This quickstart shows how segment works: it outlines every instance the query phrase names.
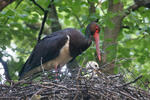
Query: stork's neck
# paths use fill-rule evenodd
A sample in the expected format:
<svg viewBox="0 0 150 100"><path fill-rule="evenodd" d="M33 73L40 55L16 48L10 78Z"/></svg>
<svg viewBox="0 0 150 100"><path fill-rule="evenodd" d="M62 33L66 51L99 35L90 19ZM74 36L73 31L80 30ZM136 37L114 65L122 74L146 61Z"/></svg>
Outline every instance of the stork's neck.
<svg viewBox="0 0 150 100"><path fill-rule="evenodd" d="M85 34L86 38L91 40L92 39L89 28L89 25L88 25L85 31Z"/></svg>
<svg viewBox="0 0 150 100"><path fill-rule="evenodd" d="M91 46L92 40L92 35L90 35L90 32L87 28L85 32L87 32L85 34L86 40L89 46L90 44Z"/></svg>

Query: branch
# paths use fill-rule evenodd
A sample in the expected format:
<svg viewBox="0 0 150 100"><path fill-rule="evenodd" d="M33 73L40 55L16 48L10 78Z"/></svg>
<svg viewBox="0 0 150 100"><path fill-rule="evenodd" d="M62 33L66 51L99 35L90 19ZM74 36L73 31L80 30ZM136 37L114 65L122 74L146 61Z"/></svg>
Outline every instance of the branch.
<svg viewBox="0 0 150 100"><path fill-rule="evenodd" d="M123 16L124 17L126 17L129 13L130 15L131 11L139 10L137 9L143 6L144 7L149 7L150 3L150 1L149 0L145 1L145 0L140 1L142 0L137 0L139 2L135 2L132 6L128 7L125 11L126 11ZM136 0L135 0L135 1L136 1Z"/></svg>
<svg viewBox="0 0 150 100"><path fill-rule="evenodd" d="M136 4L131 5L133 6L128 7L125 11L126 11L123 16L123 18L130 14L132 12L130 11L135 11L136 10L140 7L142 7Z"/></svg>
<svg viewBox="0 0 150 100"><path fill-rule="evenodd" d="M38 43L41 39L41 37L45 24L47 18L48 10L45 10L44 14L44 18L43 18L41 27L38 37Z"/></svg>
<svg viewBox="0 0 150 100"><path fill-rule="evenodd" d="M0 56L0 61L3 66L4 70L5 77L7 81L11 80L9 73L8 67L6 62L4 61L3 60Z"/></svg>
<svg viewBox="0 0 150 100"><path fill-rule="evenodd" d="M38 37L38 43L41 39L41 37L44 27L45 23L47 18L48 10L46 10L39 5L39 4L34 1L36 0L32 0L32 2L44 12L44 17L42 21L42 23ZM50 8L51 4L49 4L47 8Z"/></svg>
<svg viewBox="0 0 150 100"><path fill-rule="evenodd" d="M22 0L18 1L18 2L15 8L16 9L17 9L19 5L20 5L23 0Z"/></svg>
<svg viewBox="0 0 150 100"><path fill-rule="evenodd" d="M139 76L134 80L130 82L124 84L120 87L124 87L131 84L136 82L137 81L141 78L142 78L142 75Z"/></svg>
<svg viewBox="0 0 150 100"><path fill-rule="evenodd" d="M83 28L84 26L79 18L75 13L74 15L78 22L80 26L80 28Z"/></svg>
<svg viewBox="0 0 150 100"><path fill-rule="evenodd" d="M18 1L18 2L14 9L17 9L19 5L20 5L23 0L22 0ZM6 20L4 23L5 24L8 22L9 18L8 16Z"/></svg>
<svg viewBox="0 0 150 100"><path fill-rule="evenodd" d="M16 0L0 0L0 11L1 11L10 4L14 2Z"/></svg>
<svg viewBox="0 0 150 100"><path fill-rule="evenodd" d="M44 12L45 12L44 8L42 8L39 4L34 1L36 0L32 0L32 2Z"/></svg>

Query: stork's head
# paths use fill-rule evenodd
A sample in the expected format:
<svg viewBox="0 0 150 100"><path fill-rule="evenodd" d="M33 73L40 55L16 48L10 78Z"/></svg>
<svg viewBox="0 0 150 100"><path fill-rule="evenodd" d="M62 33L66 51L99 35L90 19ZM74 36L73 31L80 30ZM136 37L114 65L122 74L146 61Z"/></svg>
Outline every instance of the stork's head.
<svg viewBox="0 0 150 100"><path fill-rule="evenodd" d="M96 46L96 50L99 61L101 61L101 58L99 46L99 36L100 28L96 22L93 22L89 24L86 29L86 35L89 39L93 40L93 38L94 38Z"/></svg>
<svg viewBox="0 0 150 100"><path fill-rule="evenodd" d="M99 66L97 62L93 61L89 61L88 63L87 61L86 68L88 70L90 69L95 70L99 70Z"/></svg>

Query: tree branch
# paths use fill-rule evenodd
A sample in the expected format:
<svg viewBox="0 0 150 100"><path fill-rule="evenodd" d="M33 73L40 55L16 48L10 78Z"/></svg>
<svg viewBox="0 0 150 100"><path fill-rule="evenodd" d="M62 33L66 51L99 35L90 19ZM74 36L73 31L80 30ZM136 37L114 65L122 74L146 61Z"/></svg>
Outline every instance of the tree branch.
<svg viewBox="0 0 150 100"><path fill-rule="evenodd" d="M141 0L143 1L139 0L133 0L136 2L134 4L129 7L124 11L126 11L123 16L124 17L125 17L131 13L131 11L139 10L137 9L143 6L144 7L149 7L150 5L150 1L148 0Z"/></svg>
<svg viewBox="0 0 150 100"><path fill-rule="evenodd" d="M36 0L32 0L32 2L44 12L44 16L42 22L42 23L38 37L38 43L41 39L41 37L45 24L47 18L48 10L46 10L39 5L39 4L34 1ZM49 4L47 8L50 8L51 4Z"/></svg>
<svg viewBox="0 0 150 100"><path fill-rule="evenodd" d="M130 14L132 12L130 11L135 11L136 10L140 7L142 7L137 5L138 4L133 4L133 5L129 7L124 11L127 11L123 14L123 18Z"/></svg>
<svg viewBox="0 0 150 100"><path fill-rule="evenodd" d="M45 12L44 8L42 8L39 4L34 1L36 0L32 0L32 2L44 12Z"/></svg>
<svg viewBox="0 0 150 100"><path fill-rule="evenodd" d="M17 8L21 3L23 0L20 0L17 4L14 9L18 9ZM8 22L9 18L8 16L6 20L4 23L5 24Z"/></svg>
<svg viewBox="0 0 150 100"><path fill-rule="evenodd" d="M80 28L83 28L84 26L79 18L75 13L74 15L78 22L80 26Z"/></svg>
<svg viewBox="0 0 150 100"><path fill-rule="evenodd" d="M17 4L15 8L16 10L17 8L21 3L23 0L20 0Z"/></svg>
<svg viewBox="0 0 150 100"><path fill-rule="evenodd" d="M47 18L48 10L45 10L44 14L44 18L43 18L41 27L38 37L38 43L41 39L41 37L45 24Z"/></svg>
<svg viewBox="0 0 150 100"><path fill-rule="evenodd" d="M0 61L3 66L4 70L5 77L7 81L11 80L9 73L8 67L6 62L4 61L3 60L0 56Z"/></svg>
<svg viewBox="0 0 150 100"><path fill-rule="evenodd" d="M16 0L0 0L0 11L1 11L7 6L15 1Z"/></svg>
<svg viewBox="0 0 150 100"><path fill-rule="evenodd" d="M136 82L137 81L141 78L142 78L142 75L139 76L132 81L124 84L120 87L124 87L131 84Z"/></svg>

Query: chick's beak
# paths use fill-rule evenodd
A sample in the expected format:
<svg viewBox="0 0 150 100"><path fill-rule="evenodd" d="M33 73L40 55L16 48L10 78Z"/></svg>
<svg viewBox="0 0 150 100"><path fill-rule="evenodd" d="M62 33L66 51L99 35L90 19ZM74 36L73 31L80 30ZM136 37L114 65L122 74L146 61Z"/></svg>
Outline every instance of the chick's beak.
<svg viewBox="0 0 150 100"><path fill-rule="evenodd" d="M101 61L101 56L99 46L99 33L97 29L95 33L94 32L94 37L96 45L96 50L99 61Z"/></svg>

